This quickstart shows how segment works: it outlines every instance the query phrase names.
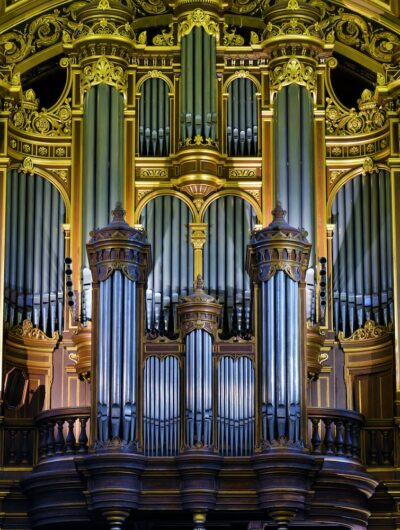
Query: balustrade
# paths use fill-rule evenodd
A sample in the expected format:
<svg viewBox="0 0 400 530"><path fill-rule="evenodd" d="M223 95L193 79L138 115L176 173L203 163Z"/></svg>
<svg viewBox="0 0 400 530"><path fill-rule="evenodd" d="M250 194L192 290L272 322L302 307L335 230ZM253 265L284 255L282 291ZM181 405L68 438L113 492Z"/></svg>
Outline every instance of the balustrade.
<svg viewBox="0 0 400 530"><path fill-rule="evenodd" d="M393 449L394 429L392 419L371 419L366 422L363 434L363 448L364 458L363 460L367 466L392 466L394 462L393 455Z"/></svg>
<svg viewBox="0 0 400 530"><path fill-rule="evenodd" d="M86 453L88 449L88 433L90 414L90 407L81 407L77 408L69 408L55 409L42 412L36 419L36 422L39 434L39 460L61 455L72 455L80 453Z"/></svg>
<svg viewBox="0 0 400 530"><path fill-rule="evenodd" d="M358 460L360 459L360 431L364 424L364 417L358 413L349 410L318 408L309 408L308 411L311 450L313 454L329 455L343 457Z"/></svg>

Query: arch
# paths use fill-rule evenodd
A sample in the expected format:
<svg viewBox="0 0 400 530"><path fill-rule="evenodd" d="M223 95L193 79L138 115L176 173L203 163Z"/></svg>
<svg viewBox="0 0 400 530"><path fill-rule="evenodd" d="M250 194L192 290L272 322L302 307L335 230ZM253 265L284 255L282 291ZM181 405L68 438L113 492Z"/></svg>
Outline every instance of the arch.
<svg viewBox="0 0 400 530"><path fill-rule="evenodd" d="M354 178L360 175L367 173L363 167L359 166L350 170L343 175L333 187L330 192L328 197L327 206L326 213L327 211L327 223L331 223L331 219L332 217L331 213L332 207L333 202L339 190L348 182ZM374 167L371 172L375 171L384 170L390 172L390 168L385 164L377 163Z"/></svg>
<svg viewBox="0 0 400 530"><path fill-rule="evenodd" d="M227 78L223 86L223 93L227 95L228 88L231 83L236 79L238 79L243 78L248 79L254 83L256 87L256 96L260 95L262 93L261 84L257 77L245 70L238 70L232 75Z"/></svg>
<svg viewBox="0 0 400 530"><path fill-rule="evenodd" d="M49 171L35 165L31 173L30 174L39 176L50 182L59 192L63 199L66 211L66 223L69 224L71 215L71 207L70 198L68 193L65 188L53 174ZM15 170L20 170L20 164L14 163L8 167L8 171Z"/></svg>
<svg viewBox="0 0 400 530"><path fill-rule="evenodd" d="M170 94L169 90L170 86L165 79L166 76L152 75L147 74L147 78L141 83L142 92L138 94L138 116L137 149L139 156L148 157L155 157L169 156L171 147L171 124L173 121L171 113Z"/></svg>
<svg viewBox="0 0 400 530"><path fill-rule="evenodd" d="M207 198L203 204L200 210L198 215L202 222L204 222L204 218L206 211L212 202L222 197L231 195L242 198L244 200L252 206L257 216L257 220L260 224L262 221L262 213L261 208L257 201L246 192L241 190L225 189L214 194Z"/></svg>
<svg viewBox="0 0 400 530"><path fill-rule="evenodd" d="M192 222L197 222L198 215L195 206L187 196L181 192L168 189L164 190L159 190L159 189L151 192L144 197L139 203L136 208L134 219L135 219L135 224L140 224L140 217L145 206L152 200L157 197L167 195L171 196L176 197L186 204L190 210L192 217Z"/></svg>
<svg viewBox="0 0 400 530"><path fill-rule="evenodd" d="M136 95L142 96L140 95L142 95L140 90L142 85L149 79L157 78L160 79L164 80L167 84L169 88L169 94L172 95L174 94L174 87L172 82L169 78L169 77L164 74L160 71L156 70L151 70L146 74L139 78L136 84Z"/></svg>

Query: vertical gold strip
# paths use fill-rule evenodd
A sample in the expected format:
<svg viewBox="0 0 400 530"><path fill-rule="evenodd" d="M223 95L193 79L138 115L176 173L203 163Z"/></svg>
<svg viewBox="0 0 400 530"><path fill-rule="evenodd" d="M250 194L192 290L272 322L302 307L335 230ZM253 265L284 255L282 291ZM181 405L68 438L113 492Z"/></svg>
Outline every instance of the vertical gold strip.
<svg viewBox="0 0 400 530"><path fill-rule="evenodd" d="M193 280L195 282L199 274L203 277L203 248L206 241L206 237L207 223L191 223L189 224L191 232L191 242L193 246L194 250L194 276Z"/></svg>
<svg viewBox="0 0 400 530"><path fill-rule="evenodd" d="M262 221L263 226L267 226L272 220L272 211L274 207L274 153L273 122L273 116L272 111L264 111L262 114L262 176Z"/></svg>
<svg viewBox="0 0 400 530"><path fill-rule="evenodd" d="M124 111L124 164L123 187L123 204L126 210L126 220L130 225L134 225L135 213L135 164L136 142L136 110L135 106L137 99L135 91L136 81L136 70L128 72L128 86L125 100L126 104Z"/></svg>
<svg viewBox="0 0 400 530"><path fill-rule="evenodd" d="M0 116L0 136L1 140L0 145L0 404L2 401L2 394L1 396L3 380L3 333L4 311L4 276L5 254L6 212L6 201L7 171L9 162L9 158L7 156L8 134L8 113L2 113Z"/></svg>

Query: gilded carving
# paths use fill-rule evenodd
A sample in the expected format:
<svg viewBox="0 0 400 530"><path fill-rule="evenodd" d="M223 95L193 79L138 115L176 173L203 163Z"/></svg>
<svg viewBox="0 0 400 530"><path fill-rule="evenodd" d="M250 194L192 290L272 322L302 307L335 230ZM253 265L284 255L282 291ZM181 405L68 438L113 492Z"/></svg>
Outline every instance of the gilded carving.
<svg viewBox="0 0 400 530"><path fill-rule="evenodd" d="M252 179L256 179L256 171L255 169L243 168L230 168L229 171L229 178L241 178Z"/></svg>
<svg viewBox="0 0 400 530"><path fill-rule="evenodd" d="M157 46L173 46L174 44L174 40L173 29L172 24L168 27L170 27L170 31L169 32L165 29L162 30L161 33L156 35L153 39L153 44Z"/></svg>
<svg viewBox="0 0 400 530"><path fill-rule="evenodd" d="M377 168L374 163L373 159L369 157L366 157L363 162L363 167L362 165L363 170L362 174L364 174L372 172L377 170Z"/></svg>
<svg viewBox="0 0 400 530"><path fill-rule="evenodd" d="M332 184L336 182L346 171L347 170L331 170L329 173L329 180L330 184Z"/></svg>
<svg viewBox="0 0 400 530"><path fill-rule="evenodd" d="M342 110L329 98L327 99L326 118L326 130L328 134L340 136L361 134L368 133L383 128L386 123L386 111L378 104L377 97L369 90L365 88L357 102L359 109L358 113L353 107L347 113Z"/></svg>
<svg viewBox="0 0 400 530"><path fill-rule="evenodd" d="M140 170L140 178L145 179L164 179L168 178L168 169L166 168L154 168L150 169L142 168Z"/></svg>
<svg viewBox="0 0 400 530"><path fill-rule="evenodd" d="M218 22L213 18L211 14L199 8L196 8L187 15L186 19L181 20L178 25L178 40L180 41L182 37L188 35L194 27L202 27L210 35L216 38L217 42L219 41L219 29Z"/></svg>
<svg viewBox="0 0 400 530"><path fill-rule="evenodd" d="M270 0L232 0L230 7L233 12L239 14L253 14L259 11L262 12L269 6Z"/></svg>
<svg viewBox="0 0 400 530"><path fill-rule="evenodd" d="M392 332L392 326L387 327L379 325L374 321L370 320L367 320L362 328L357 329L350 337L345 338L344 332L339 332L338 337L340 341L358 341L373 340L378 338L387 337L391 336Z"/></svg>
<svg viewBox="0 0 400 530"><path fill-rule="evenodd" d="M232 28L229 32L228 28L228 24L224 24L223 35L223 44L226 46L243 46L244 44L244 37L236 33L236 28Z"/></svg>
<svg viewBox="0 0 400 530"><path fill-rule="evenodd" d="M142 14L153 15L158 15L167 12L169 3L162 1L164 0L134 0L133 5L135 10Z"/></svg>
<svg viewBox="0 0 400 530"><path fill-rule="evenodd" d="M35 93L32 89L28 89L23 95L21 102L10 108L10 120L14 127L29 133L37 134L49 137L69 136L71 133L71 127L72 113L69 98L50 111L44 108L40 111L38 109L39 105L39 101L36 97ZM44 156L48 153L43 153Z"/></svg>
<svg viewBox="0 0 400 530"><path fill-rule="evenodd" d="M87 4L86 2L78 1L63 9L61 14L60 9L56 9L51 13L46 14L37 18L25 25L23 29L15 29L0 35L0 47L3 51L5 61L7 64L18 63L34 53L38 50L49 47L62 40L63 32L71 35L78 25L76 18L76 11L81 7Z"/></svg>
<svg viewBox="0 0 400 530"><path fill-rule="evenodd" d="M316 90L316 73L313 67L310 65L305 64L295 57L291 57L286 63L287 64L276 66L271 73L271 83L272 89L279 91L284 86L293 83L304 85L311 91Z"/></svg>
<svg viewBox="0 0 400 530"><path fill-rule="evenodd" d="M81 83L81 89L83 93L90 89L91 86L103 83L114 86L118 91L125 92L127 88L127 74L121 66L117 65L110 61L109 61L107 57L103 55L93 64L87 66L83 69Z"/></svg>
<svg viewBox="0 0 400 530"><path fill-rule="evenodd" d="M54 332L53 337L48 337L43 331L38 328L34 327L32 322L29 320L24 320L22 323L12 328L8 332L8 339L14 338L23 339L32 339L40 341L49 342L57 342L59 337L58 332Z"/></svg>
<svg viewBox="0 0 400 530"><path fill-rule="evenodd" d="M345 10L323 0L313 0L311 4L316 5L322 9L323 19L321 23L321 27L325 33L334 32L336 40L351 47L359 50L382 62L391 63L395 50L400 43L400 38L395 34L379 26L357 14Z"/></svg>
<svg viewBox="0 0 400 530"><path fill-rule="evenodd" d="M34 172L34 165L33 161L31 157L25 157L22 162L19 169L22 172L26 174L33 174Z"/></svg>

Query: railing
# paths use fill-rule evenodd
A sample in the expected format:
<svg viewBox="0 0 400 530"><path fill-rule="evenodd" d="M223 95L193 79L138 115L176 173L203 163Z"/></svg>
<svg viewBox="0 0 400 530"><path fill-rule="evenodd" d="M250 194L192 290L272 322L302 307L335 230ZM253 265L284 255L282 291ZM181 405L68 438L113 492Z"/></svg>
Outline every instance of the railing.
<svg viewBox="0 0 400 530"><path fill-rule="evenodd" d="M367 466L393 466L394 462L393 445L394 447L394 427L392 419L368 419L364 428L362 444L363 448L363 460Z"/></svg>
<svg viewBox="0 0 400 530"><path fill-rule="evenodd" d="M54 409L42 412L36 418L36 423L39 433L39 460L62 455L73 455L79 453L86 453L88 449L88 432L90 413L90 407L81 407L77 408L68 408Z"/></svg>
<svg viewBox="0 0 400 530"><path fill-rule="evenodd" d="M316 454L338 456L358 460L360 459L360 430L364 426L365 420L361 414L352 411L339 409L315 408L309 408L308 413L310 434L311 448L312 453Z"/></svg>
<svg viewBox="0 0 400 530"><path fill-rule="evenodd" d="M0 464L8 467L28 467L33 465L35 450L35 431L33 419L25 418L6 418L3 419L1 427L3 431L2 439L4 446L2 453L3 460Z"/></svg>

